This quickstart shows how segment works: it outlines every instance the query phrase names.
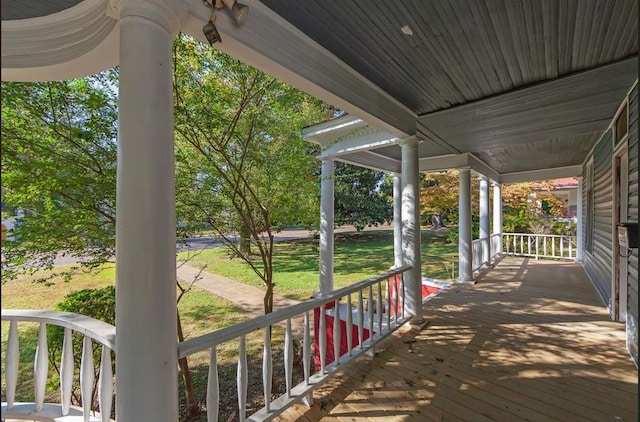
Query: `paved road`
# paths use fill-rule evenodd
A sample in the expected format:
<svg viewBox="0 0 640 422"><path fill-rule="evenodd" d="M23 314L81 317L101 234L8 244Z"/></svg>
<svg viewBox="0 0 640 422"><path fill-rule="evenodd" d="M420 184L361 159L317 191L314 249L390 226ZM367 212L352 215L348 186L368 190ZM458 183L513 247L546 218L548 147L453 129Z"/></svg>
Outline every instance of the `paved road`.
<svg viewBox="0 0 640 422"><path fill-rule="evenodd" d="M178 252L188 251L189 250L194 251L202 249L208 249L221 247L222 243L218 241L215 236L201 236L177 240L176 246ZM274 241L284 241L307 238L312 236L317 233L316 231L301 229L285 229L280 232L275 234ZM79 262L76 258L65 256L61 253L54 262L54 266L69 265ZM353 226L340 226L333 231L336 233L351 232L356 230ZM384 225L377 227L365 228L365 230L373 230L388 229L393 226Z"/></svg>

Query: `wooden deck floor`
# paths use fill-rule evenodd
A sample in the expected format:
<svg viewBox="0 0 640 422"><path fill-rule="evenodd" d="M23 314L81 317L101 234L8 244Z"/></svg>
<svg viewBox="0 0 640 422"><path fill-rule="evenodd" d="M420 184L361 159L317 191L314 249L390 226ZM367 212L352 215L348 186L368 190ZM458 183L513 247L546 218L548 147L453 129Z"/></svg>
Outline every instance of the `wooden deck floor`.
<svg viewBox="0 0 640 422"><path fill-rule="evenodd" d="M403 330L378 347L376 358L363 357L315 392L313 408L298 404L280 417L281 421L518 421L638 421L638 371L625 348L624 325L611 321L606 310L580 265L518 258L505 258L474 285L455 285L426 304L424 308L429 324L421 331Z"/></svg>

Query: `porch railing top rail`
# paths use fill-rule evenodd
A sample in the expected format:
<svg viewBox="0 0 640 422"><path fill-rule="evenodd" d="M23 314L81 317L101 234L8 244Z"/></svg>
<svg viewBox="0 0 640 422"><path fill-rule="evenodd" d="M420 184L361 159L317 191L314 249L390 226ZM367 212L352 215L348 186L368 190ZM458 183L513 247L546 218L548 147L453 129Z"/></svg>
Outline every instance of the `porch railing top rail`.
<svg viewBox="0 0 640 422"><path fill-rule="evenodd" d="M1 309L1 319L8 321L23 321L43 323L68 328L85 336L89 337L115 351L115 346L116 330L114 326L99 320L86 316L69 312L42 310L14 309Z"/></svg>
<svg viewBox="0 0 640 422"><path fill-rule="evenodd" d="M213 345L225 342L260 329L277 324L288 319L293 318L306 312L327 304L332 303L341 298L350 294L355 293L370 285L390 278L409 270L411 266L401 266L386 273L364 280L343 288L333 291L329 294L288 307L277 310L269 314L262 316L191 339L185 340L178 345L178 357L183 358L197 352L208 349Z"/></svg>

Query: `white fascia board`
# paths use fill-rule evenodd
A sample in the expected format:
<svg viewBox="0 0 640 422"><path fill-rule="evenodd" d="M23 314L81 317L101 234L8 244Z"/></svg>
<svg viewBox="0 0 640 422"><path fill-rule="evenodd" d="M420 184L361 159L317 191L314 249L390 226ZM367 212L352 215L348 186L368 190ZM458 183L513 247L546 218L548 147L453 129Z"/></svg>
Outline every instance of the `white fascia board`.
<svg viewBox="0 0 640 422"><path fill-rule="evenodd" d="M328 120L302 129L302 136L306 141L322 145L332 141L346 134L353 129L357 127L362 127L368 125L363 120L354 116L346 115L334 119Z"/></svg>
<svg viewBox="0 0 640 422"><path fill-rule="evenodd" d="M368 122L397 137L405 137L415 132L416 115L408 108L350 67L263 4L257 0L244 0L243 3L249 6L249 14L243 25L234 24L225 11L219 11L216 26L221 35L222 42L213 45L214 47L234 57L303 91ZM202 41L207 42L202 33L202 27L209 19L211 10L202 4L202 0L176 0L187 8L189 16L183 21L182 30Z"/></svg>
<svg viewBox="0 0 640 422"><path fill-rule="evenodd" d="M570 166L546 169L502 174L500 182L503 183L513 183L528 182L532 181L554 179L568 177L581 177L582 167L581 165L576 165L574 166Z"/></svg>
<svg viewBox="0 0 640 422"><path fill-rule="evenodd" d="M362 151L369 150L400 143L400 139L380 130L369 128L373 130L366 131L360 135L352 136L348 136L345 138L336 140L333 144L323 149L320 157L334 157Z"/></svg>
<svg viewBox="0 0 640 422"><path fill-rule="evenodd" d="M336 157L335 161L338 161L353 165L360 167L392 174L397 175L401 175L401 165L398 161L394 160L389 160L385 162L386 166L375 166L368 164L364 164L350 158L356 157L347 155L345 156Z"/></svg>

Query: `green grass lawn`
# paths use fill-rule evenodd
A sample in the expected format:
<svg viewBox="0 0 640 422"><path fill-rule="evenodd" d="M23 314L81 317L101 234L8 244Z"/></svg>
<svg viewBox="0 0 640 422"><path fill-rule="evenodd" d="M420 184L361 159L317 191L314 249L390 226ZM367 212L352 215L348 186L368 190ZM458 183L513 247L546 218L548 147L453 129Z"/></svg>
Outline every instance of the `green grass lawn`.
<svg viewBox="0 0 640 422"><path fill-rule="evenodd" d="M334 249L334 288L340 288L385 272L393 265L393 232L388 230L343 233L337 234ZM274 278L277 293L296 300L307 300L318 288L319 254L318 239L307 238L298 240L278 242L274 244ZM227 250L221 248L201 251L194 254L187 252L179 254L179 259L188 259L190 264L199 267L206 266L205 270L260 288L264 287L259 277L241 260L237 258L231 259ZM457 245L448 243L445 232L435 234L424 230L422 236L422 271L424 276L447 280L451 279L451 265L457 266Z"/></svg>

